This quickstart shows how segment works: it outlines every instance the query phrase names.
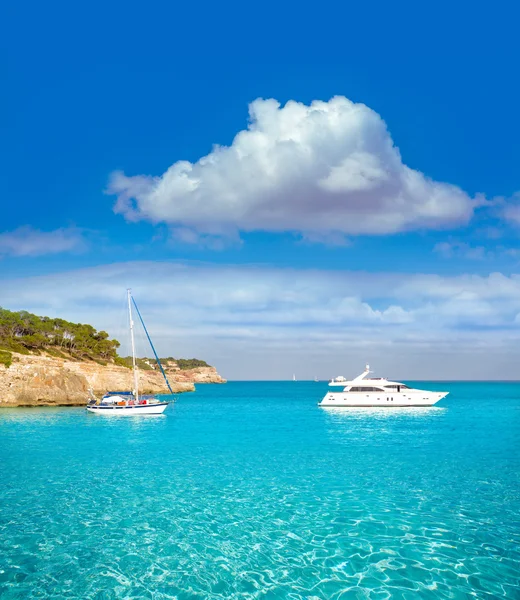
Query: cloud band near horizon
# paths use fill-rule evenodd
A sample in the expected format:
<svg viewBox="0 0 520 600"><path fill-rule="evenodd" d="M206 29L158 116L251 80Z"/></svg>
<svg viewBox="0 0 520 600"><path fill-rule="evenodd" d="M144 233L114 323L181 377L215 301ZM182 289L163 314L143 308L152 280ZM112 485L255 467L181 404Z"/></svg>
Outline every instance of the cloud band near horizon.
<svg viewBox="0 0 520 600"><path fill-rule="evenodd" d="M445 277L435 275L287 269L252 266L226 266L184 263L135 262L108 265L52 275L6 281L2 291L2 304L9 309L26 309L35 313L92 323L95 327L105 329L125 344L124 297L126 287L132 286L160 354L197 356L224 366L228 377L237 377L250 372L252 359L256 362L258 372L273 372L291 363L291 355L311 369L313 361L329 361L335 372L348 357L369 360L375 356L383 368L400 356L402 364L417 362L417 357L440 356L428 365L422 364L420 376L433 376L444 363L444 377L457 366L469 376L472 369L483 374L481 360L477 366L471 362L477 353L487 352L487 367L492 368L494 355L520 359L520 275L507 276L497 273L486 276L464 275ZM270 364L277 355L280 365ZM445 363L450 356L453 364Z"/></svg>

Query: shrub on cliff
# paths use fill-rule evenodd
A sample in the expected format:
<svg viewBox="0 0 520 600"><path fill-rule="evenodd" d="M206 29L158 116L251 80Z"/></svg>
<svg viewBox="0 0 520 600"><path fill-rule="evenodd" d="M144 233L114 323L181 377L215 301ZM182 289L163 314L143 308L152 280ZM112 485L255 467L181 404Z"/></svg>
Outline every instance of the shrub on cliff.
<svg viewBox="0 0 520 600"><path fill-rule="evenodd" d="M136 362L137 366L140 370L154 370L154 366L152 366L152 362L155 366L156 361L152 359L144 358L136 358ZM132 369L132 359L131 355L126 357L117 357L114 362L120 366L124 366Z"/></svg>
<svg viewBox="0 0 520 600"><path fill-rule="evenodd" d="M210 367L204 360L192 358L190 359L184 359L176 359L176 363L181 370L187 370L202 367Z"/></svg>
<svg viewBox="0 0 520 600"><path fill-rule="evenodd" d="M115 365L124 367L128 368L132 368L132 363L127 361L128 360L117 355L114 359L114 363Z"/></svg>
<svg viewBox="0 0 520 600"><path fill-rule="evenodd" d="M194 358L188 359L181 358L177 359L172 357L165 358L160 358L161 363L164 365L169 365L169 363L175 363L180 370L186 370L203 367L209 367L208 363L203 360ZM155 365L156 360L150 359Z"/></svg>
<svg viewBox="0 0 520 600"><path fill-rule="evenodd" d="M171 357L160 358L161 363L164 368L177 368L181 370L188 370L203 367L209 367L210 365L203 360L194 358L190 359L178 359ZM136 358L136 363L139 369L144 370L154 370L158 369L157 362L154 358ZM130 368L132 367L132 357L128 356L123 358L117 357L114 362L116 364Z"/></svg>
<svg viewBox="0 0 520 600"><path fill-rule="evenodd" d="M11 352L0 350L0 364L2 364L8 368L11 366L12 362L12 356Z"/></svg>

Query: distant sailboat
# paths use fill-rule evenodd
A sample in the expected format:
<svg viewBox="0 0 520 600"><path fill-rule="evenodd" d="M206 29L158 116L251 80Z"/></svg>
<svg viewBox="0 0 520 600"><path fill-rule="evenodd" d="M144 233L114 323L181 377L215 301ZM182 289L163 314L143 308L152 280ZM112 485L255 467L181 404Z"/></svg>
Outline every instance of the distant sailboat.
<svg viewBox="0 0 520 600"><path fill-rule="evenodd" d="M315 376L314 381L317 382L319 381L317 377L318 376Z"/></svg>
<svg viewBox="0 0 520 600"><path fill-rule="evenodd" d="M296 377L294 373L293 376L293 381L296 381Z"/></svg>

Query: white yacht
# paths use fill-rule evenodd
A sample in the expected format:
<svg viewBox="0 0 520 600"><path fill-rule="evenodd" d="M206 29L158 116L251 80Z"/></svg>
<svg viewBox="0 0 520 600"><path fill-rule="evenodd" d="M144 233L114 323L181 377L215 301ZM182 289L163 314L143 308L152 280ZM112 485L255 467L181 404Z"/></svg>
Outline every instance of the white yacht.
<svg viewBox="0 0 520 600"><path fill-rule="evenodd" d="M370 372L369 365L366 365L365 370L361 375L349 381L343 377L338 377L328 382L331 387L337 386L343 388L340 392L329 391L318 405L324 407L419 407L432 406L445 397L449 392L434 392L415 389L401 383L381 378L367 378Z"/></svg>

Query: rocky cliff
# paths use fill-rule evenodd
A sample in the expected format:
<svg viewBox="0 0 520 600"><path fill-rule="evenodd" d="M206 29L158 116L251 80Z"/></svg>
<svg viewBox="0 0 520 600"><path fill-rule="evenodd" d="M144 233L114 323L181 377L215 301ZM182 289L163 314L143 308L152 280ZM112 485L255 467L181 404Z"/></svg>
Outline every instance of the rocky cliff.
<svg viewBox="0 0 520 600"><path fill-rule="evenodd" d="M111 364L104 366L92 361L75 361L40 355L25 355L13 353L13 362L8 368L0 363L0 407L52 405L86 405L90 388L97 397L109 390L128 390L133 388L132 371L128 368ZM225 382L213 367L200 367L195 369L183 370L172 368L167 369L168 378L175 393L194 390L194 383L221 383ZM141 370L139 379L141 393L167 393L167 389L162 375L157 370Z"/></svg>

